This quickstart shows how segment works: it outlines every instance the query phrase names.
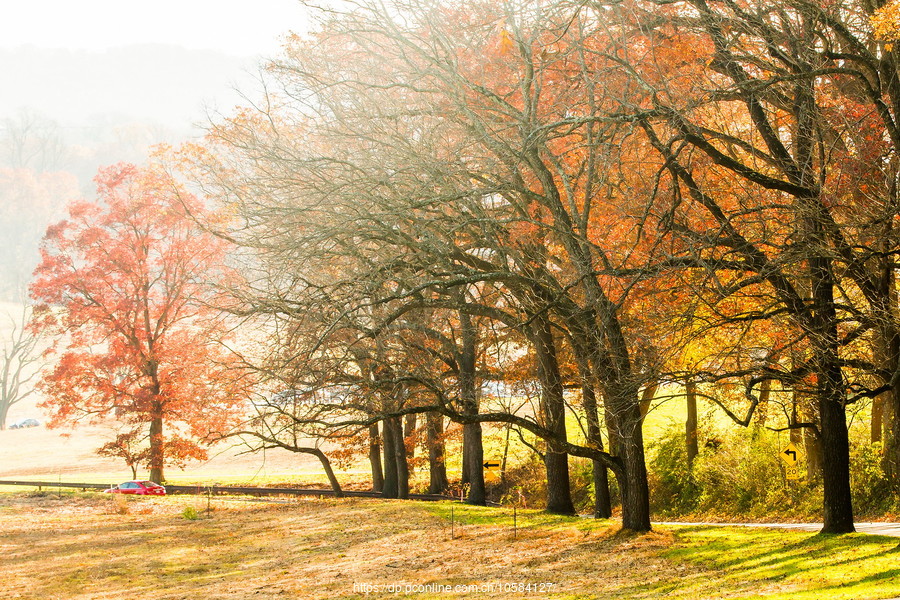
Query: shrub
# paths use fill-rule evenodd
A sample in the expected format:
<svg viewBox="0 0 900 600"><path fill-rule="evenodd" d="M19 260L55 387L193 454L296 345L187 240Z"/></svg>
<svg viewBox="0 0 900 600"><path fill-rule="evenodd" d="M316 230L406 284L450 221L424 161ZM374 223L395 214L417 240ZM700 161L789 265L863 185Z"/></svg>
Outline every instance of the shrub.
<svg viewBox="0 0 900 600"><path fill-rule="evenodd" d="M187 520L196 520L200 519L200 515L196 509L192 506L188 506L183 509L181 516Z"/></svg>
<svg viewBox="0 0 900 600"><path fill-rule="evenodd" d="M727 433L716 434L716 444L702 447L692 469L688 467L684 435L679 428L672 428L650 447L654 453L648 462L651 491L651 508L656 514L674 516L695 513L719 516L732 519L755 519L779 516L816 517L821 510L821 497L816 485L802 481L790 482L785 480L784 466L779 455L787 440L768 432L750 429L732 429Z"/></svg>
<svg viewBox="0 0 900 600"><path fill-rule="evenodd" d="M129 514L130 510L129 504L127 498L120 494L112 494L116 514L124 515Z"/></svg>
<svg viewBox="0 0 900 600"><path fill-rule="evenodd" d="M883 459L883 446L881 442L869 443L865 440L851 444L851 484L854 506L857 512L862 514L883 513L892 509L894 504L895 498L892 492L892 483L885 473L882 465Z"/></svg>
<svg viewBox="0 0 900 600"><path fill-rule="evenodd" d="M688 514L696 507L699 497L699 489L689 466L683 432L673 427L666 430L660 438L649 446L651 457L648 464L648 476L651 493L651 510L662 515Z"/></svg>

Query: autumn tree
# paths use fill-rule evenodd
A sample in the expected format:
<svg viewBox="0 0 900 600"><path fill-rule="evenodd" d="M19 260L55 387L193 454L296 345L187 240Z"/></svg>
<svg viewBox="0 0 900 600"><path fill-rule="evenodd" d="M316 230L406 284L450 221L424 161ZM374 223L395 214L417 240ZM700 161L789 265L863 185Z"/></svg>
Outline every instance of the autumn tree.
<svg viewBox="0 0 900 600"><path fill-rule="evenodd" d="M613 235L614 246L604 247L603 211L614 211L619 200L605 201L609 185L601 182L609 136L586 119L573 119L569 111L574 101L560 84L567 75L590 81L577 67L570 74L561 68L569 56L560 50L538 53L534 48L568 30L565 14L511 8L499 30L494 5L486 2L448 8L424 2L395 7L411 18L401 29L392 11L372 4L322 25L327 29L310 41L295 40L283 60L273 64L268 112L244 111L213 131L218 164L203 174L239 217L235 235L248 236L248 246L283 261L281 271L296 257L295 269L304 275L279 298L320 285L324 268L308 270L327 259L359 265L333 284L347 290L383 286L388 301L403 303L402 310L462 308L432 297L428 294L490 281L503 290L502 307L516 306L513 324L527 341L532 318L545 318L577 336L586 384L594 388L615 419L618 457L601 450L597 440L579 447L562 438L564 408L557 378L545 361L547 424L500 412L461 411L457 395L438 394L436 409L462 423L500 422L516 424L547 440L555 457L573 454L590 457L616 472L626 496L625 527L644 530L650 527L638 394L647 375L640 349L622 318L635 271L627 268L629 242ZM502 321L492 305L476 302L462 310ZM551 360L547 322L533 330ZM360 293L350 306L370 305L373 296ZM451 48L459 60L449 60L440 48Z"/></svg>
<svg viewBox="0 0 900 600"><path fill-rule="evenodd" d="M733 314L735 320L763 320L788 315L806 352L790 371L768 372L767 378L812 384L824 457L824 532L841 533L853 530L846 405L891 392L896 403L898 340L895 284L897 191L896 176L898 130L894 108L900 98L895 51L875 38L869 20L879 3L790 0L775 2L713 3L689 0L675 3L637 2L627 8L612 3L595 5L597 18L606 20L620 42L615 50L604 49L602 58L620 66L630 82L630 95L618 93L619 105L606 116L638 125L663 162L654 209L680 245L685 266L709 274L707 293L719 295L723 309L738 296L758 298L759 309ZM857 353L861 342L874 339L881 350L875 358ZM874 386L865 374L881 381Z"/></svg>
<svg viewBox="0 0 900 600"><path fill-rule="evenodd" d="M121 164L101 170L97 177L97 201L73 201L68 208L68 218L48 228L41 249L41 258L30 292L36 303L33 321L35 329L54 340L48 354L56 365L41 376L40 387L46 398L42 405L52 413L51 425L56 426L87 420L115 419L129 427L126 434L147 440L147 460L152 481L163 482L165 465L206 456L201 442L226 429L240 412L250 383L225 349L226 325L209 306L216 292L209 282L223 282L230 275L223 262L224 243L198 229L188 214L203 214L202 204L157 168Z"/></svg>

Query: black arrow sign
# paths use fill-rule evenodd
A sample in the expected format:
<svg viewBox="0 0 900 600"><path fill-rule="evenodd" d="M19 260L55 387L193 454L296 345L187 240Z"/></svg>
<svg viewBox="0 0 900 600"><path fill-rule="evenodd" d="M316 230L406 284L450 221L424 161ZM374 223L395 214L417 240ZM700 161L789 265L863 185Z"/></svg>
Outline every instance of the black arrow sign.
<svg viewBox="0 0 900 600"><path fill-rule="evenodd" d="M793 450L786 450L785 449L784 454L791 457L793 461L793 462L797 462L797 452Z"/></svg>
<svg viewBox="0 0 900 600"><path fill-rule="evenodd" d="M491 461L487 461L482 464L485 469L497 468L501 467L500 462Z"/></svg>

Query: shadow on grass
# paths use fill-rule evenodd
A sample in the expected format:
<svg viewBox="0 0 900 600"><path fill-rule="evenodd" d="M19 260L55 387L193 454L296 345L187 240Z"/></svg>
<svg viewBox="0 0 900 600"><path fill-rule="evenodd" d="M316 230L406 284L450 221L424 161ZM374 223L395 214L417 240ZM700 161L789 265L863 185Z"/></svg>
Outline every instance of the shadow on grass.
<svg viewBox="0 0 900 600"><path fill-rule="evenodd" d="M876 585L884 589L883 594L894 595L900 591L900 582L896 578L896 555L898 547L894 538L861 534L838 535L766 529L748 531L742 528L719 528L695 526L675 529L678 546L663 553L669 558L721 570L725 579L751 578L761 582L803 582L805 586L820 591L824 599L830 593L847 593L849 586L869 587Z"/></svg>

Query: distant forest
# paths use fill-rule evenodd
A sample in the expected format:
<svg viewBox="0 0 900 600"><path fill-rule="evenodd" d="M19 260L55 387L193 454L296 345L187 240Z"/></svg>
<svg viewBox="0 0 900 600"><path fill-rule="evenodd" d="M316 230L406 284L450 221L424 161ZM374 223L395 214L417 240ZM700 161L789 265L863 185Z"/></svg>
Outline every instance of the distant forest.
<svg viewBox="0 0 900 600"><path fill-rule="evenodd" d="M20 301L38 259L38 244L48 224L62 217L64 203L78 196L93 196L93 179L98 167L121 161L143 162L150 144L176 143L197 134L208 113L230 109L238 100L237 88L251 88L256 59L161 45L137 45L101 52L51 50L28 47L0 50L0 75L6 83L0 98L0 245L0 301Z"/></svg>

